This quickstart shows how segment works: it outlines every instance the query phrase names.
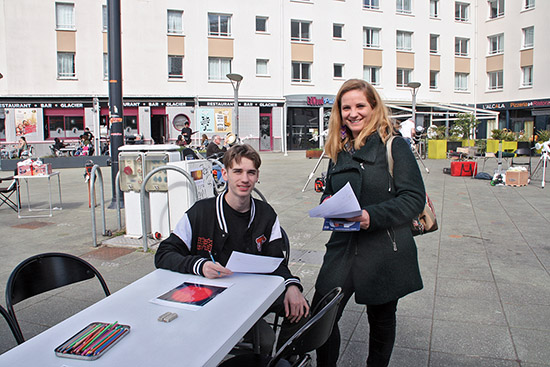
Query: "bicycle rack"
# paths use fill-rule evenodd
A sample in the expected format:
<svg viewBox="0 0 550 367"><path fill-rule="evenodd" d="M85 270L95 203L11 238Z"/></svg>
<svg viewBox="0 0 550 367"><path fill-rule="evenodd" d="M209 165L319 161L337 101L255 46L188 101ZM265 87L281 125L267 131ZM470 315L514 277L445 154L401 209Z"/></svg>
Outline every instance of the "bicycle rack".
<svg viewBox="0 0 550 367"><path fill-rule="evenodd" d="M100 192L101 198L100 202L102 213L102 217L103 231L102 233L105 237L107 234L106 226L105 207L104 192L103 177L102 172L99 165L95 164L92 168L90 175L90 185L91 207L92 231L92 239L94 247L98 246L97 242L96 223L95 208L96 204L95 189L95 184L96 172L99 172L100 184Z"/></svg>
<svg viewBox="0 0 550 367"><path fill-rule="evenodd" d="M179 172L185 176L190 183L192 188L192 200L190 204L193 205L197 201L198 197L197 189L194 180L190 174L182 168L175 166L162 166L156 168L149 172L142 182L140 194L141 216L142 228L143 248L145 253L148 249L147 236L147 224L145 216L145 210L142 209L145 207L145 187L149 179L156 173L165 170L173 170Z"/></svg>

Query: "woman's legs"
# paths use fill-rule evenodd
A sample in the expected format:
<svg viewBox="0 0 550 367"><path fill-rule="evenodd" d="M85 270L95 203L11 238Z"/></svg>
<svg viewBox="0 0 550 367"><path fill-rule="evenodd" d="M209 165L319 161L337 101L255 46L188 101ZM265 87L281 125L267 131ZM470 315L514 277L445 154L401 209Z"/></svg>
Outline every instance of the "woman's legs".
<svg viewBox="0 0 550 367"><path fill-rule="evenodd" d="M369 352L367 362L367 367L384 367L388 366L391 356L395 340L396 330L396 314L397 300L380 305L367 305L367 313L370 331L369 340Z"/></svg>

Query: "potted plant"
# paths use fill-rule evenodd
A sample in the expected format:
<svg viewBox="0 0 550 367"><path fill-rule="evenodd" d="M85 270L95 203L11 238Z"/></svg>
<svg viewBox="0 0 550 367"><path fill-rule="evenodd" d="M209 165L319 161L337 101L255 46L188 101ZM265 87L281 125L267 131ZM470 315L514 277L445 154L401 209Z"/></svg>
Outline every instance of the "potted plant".
<svg viewBox="0 0 550 367"><path fill-rule="evenodd" d="M456 133L462 140L462 146L474 146L476 142L472 139L473 137L475 128L481 123L472 113L459 113L453 127L456 131Z"/></svg>
<svg viewBox="0 0 550 367"><path fill-rule="evenodd" d="M313 158L320 158L322 154L323 150L324 149L318 148L311 148L306 150L306 158L310 159Z"/></svg>

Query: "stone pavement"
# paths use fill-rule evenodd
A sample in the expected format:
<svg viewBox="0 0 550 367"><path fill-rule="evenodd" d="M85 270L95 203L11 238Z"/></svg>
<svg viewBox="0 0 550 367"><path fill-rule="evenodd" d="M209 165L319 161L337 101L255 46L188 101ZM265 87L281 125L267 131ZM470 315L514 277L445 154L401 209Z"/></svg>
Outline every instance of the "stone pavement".
<svg viewBox="0 0 550 367"><path fill-rule="evenodd" d="M425 289L401 299L398 306L398 331L391 366L479 366L532 367L550 366L550 197L550 193L540 188L540 179L525 187L490 186L489 181L443 175L442 168L450 166L447 160L426 160L431 173L423 173L427 191L435 205L440 228L437 232L416 238ZM145 253L141 249L98 247L92 246L91 221L87 190L82 169L60 169L63 200L63 210L55 212L52 218L18 219L16 214L5 206L0 208L0 292L4 294L6 282L12 269L25 258L42 252L59 251L81 256L92 263L104 275L112 293L154 269L152 251ZM320 194L314 192L312 181L304 194L301 190L316 161L305 159L302 152L262 154L263 163L258 187L279 214L281 223L291 239L291 268L303 281L307 297L311 300L314 282L324 254L324 246L329 234L321 231L321 219L308 218L307 211L318 203ZM27 339L102 298L102 293L97 281L91 280L89 285L80 285L50 292L17 305L17 314ZM340 366L363 366L367 353L368 325L364 308L351 301L346 308L341 324L343 338ZM0 353L14 346L15 342L4 324L0 322ZM48 191L36 184L31 186L33 204L45 204ZM110 169L103 169L107 205L111 198ZM107 210L107 227L116 231L116 215L114 210ZM491 173L496 167L496 163L488 161L484 171ZM100 234L100 207L96 209L99 240L104 239ZM318 177L328 164L324 159L314 177Z"/></svg>

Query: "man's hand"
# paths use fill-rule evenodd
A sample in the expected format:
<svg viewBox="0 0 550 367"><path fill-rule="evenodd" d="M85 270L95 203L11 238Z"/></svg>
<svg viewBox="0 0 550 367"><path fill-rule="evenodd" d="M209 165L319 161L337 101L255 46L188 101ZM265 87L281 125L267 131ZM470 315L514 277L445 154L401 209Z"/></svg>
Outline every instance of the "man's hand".
<svg viewBox="0 0 550 367"><path fill-rule="evenodd" d="M306 317L309 313L309 305L303 296L299 288L295 285L290 285L287 289L285 293L284 301L285 313L285 317L292 323L298 322L302 317Z"/></svg>
<svg viewBox="0 0 550 367"><path fill-rule="evenodd" d="M370 216L368 212L364 209L362 211L362 215L360 216L355 217L351 218L347 218L348 221L359 222L360 222L360 228L365 230L369 228L370 224Z"/></svg>
<svg viewBox="0 0 550 367"><path fill-rule="evenodd" d="M206 261L208 262L205 262L202 269L203 275L207 278L211 279L218 278L226 276L233 274L231 270L228 269L217 263L215 263L211 261Z"/></svg>

